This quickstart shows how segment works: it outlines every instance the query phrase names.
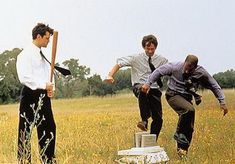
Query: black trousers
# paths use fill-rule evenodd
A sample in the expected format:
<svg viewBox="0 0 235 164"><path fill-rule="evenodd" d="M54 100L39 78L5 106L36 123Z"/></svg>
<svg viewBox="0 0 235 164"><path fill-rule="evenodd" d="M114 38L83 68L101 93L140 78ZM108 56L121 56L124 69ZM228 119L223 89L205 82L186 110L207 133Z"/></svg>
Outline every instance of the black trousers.
<svg viewBox="0 0 235 164"><path fill-rule="evenodd" d="M163 121L162 116L162 111L161 96L162 94L160 90L156 89L150 89L149 93L147 94L140 91L141 84L137 84L133 86L133 92L138 99L140 114L142 121L146 121L148 124L148 120L151 116L152 120L150 131L151 134L156 134L157 139L161 130Z"/></svg>
<svg viewBox="0 0 235 164"><path fill-rule="evenodd" d="M174 110L178 115L179 117L176 132L174 136L174 138L177 142L177 147L186 150L188 150L189 147L191 142L194 129L195 115L195 110L191 101L192 101L192 96L190 95L181 94L174 91L168 89L166 92L166 98L168 103Z"/></svg>
<svg viewBox="0 0 235 164"><path fill-rule="evenodd" d="M56 127L51 107L51 103L50 99L47 95L46 90L39 89L35 90L31 90L29 87L24 86L21 93L21 98L19 116L19 120L18 143L18 159L19 163L28 162L26 163L31 163L31 148L30 143L32 128L35 127L37 128L40 155L43 163L54 163L51 161L55 161L55 147L56 131ZM39 97L44 95L42 102L43 104L40 110L38 107ZM31 108L34 103L34 110ZM37 107L39 109L36 111Z"/></svg>

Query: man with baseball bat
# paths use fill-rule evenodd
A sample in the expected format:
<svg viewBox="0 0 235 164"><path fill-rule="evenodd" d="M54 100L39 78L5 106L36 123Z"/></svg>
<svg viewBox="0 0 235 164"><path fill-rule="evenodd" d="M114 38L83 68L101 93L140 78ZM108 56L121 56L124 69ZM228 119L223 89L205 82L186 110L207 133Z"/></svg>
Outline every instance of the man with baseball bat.
<svg viewBox="0 0 235 164"><path fill-rule="evenodd" d="M55 158L55 150L56 128L51 106L51 102L50 98L53 97L54 91L54 80L53 76L55 60L57 40L57 33L51 28L47 25L39 23L32 29L32 43L21 52L17 58L17 71L19 79L23 87L21 94L21 98L19 112L19 120L18 143L18 159L19 163L31 163L31 151L30 140L33 126L37 128L39 146L41 159L42 163L56 163ZM52 60L51 63L46 59L42 52L41 48L46 48L49 42L50 38L53 34Z"/></svg>

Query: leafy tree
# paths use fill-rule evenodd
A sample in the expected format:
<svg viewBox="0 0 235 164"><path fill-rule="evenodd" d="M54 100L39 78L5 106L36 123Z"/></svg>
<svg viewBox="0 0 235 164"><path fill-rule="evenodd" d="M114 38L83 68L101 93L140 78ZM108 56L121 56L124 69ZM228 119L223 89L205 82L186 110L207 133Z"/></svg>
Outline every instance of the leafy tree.
<svg viewBox="0 0 235 164"><path fill-rule="evenodd" d="M79 79L81 80L85 80L87 75L91 74L90 73L90 68L85 67L87 66L79 65L79 60L77 59L69 59L71 60L67 60L63 62L63 65L68 67L70 70L73 78Z"/></svg>
<svg viewBox="0 0 235 164"><path fill-rule="evenodd" d="M109 94L114 94L113 87L112 85L108 84L107 84L104 82L102 80L100 76L101 75L94 74L96 75L90 76L92 77L87 78L88 83L87 88L83 93L83 96L92 95L103 96Z"/></svg>
<svg viewBox="0 0 235 164"><path fill-rule="evenodd" d="M131 80L131 69L129 68L127 69L118 71L115 75L114 91L115 91L126 89L130 89L130 91L132 87Z"/></svg>
<svg viewBox="0 0 235 164"><path fill-rule="evenodd" d="M95 74L95 75L92 76L87 79L88 81L88 85L89 95L104 95L104 91L102 87L102 80L100 76L100 75Z"/></svg>
<svg viewBox="0 0 235 164"><path fill-rule="evenodd" d="M55 97L58 98L69 98L81 96L88 84L87 81L86 76L90 74L90 68L87 67L82 65L79 65L79 60L77 59L71 59L63 62L63 65L68 67L72 74L66 77L60 76L62 75L57 76L56 81L56 93Z"/></svg>
<svg viewBox="0 0 235 164"><path fill-rule="evenodd" d="M13 102L17 101L19 98L21 87L21 85L18 79L16 71L16 60L17 56L22 50L23 49L16 48L10 51L5 51L1 54L0 55L0 70L1 68L0 77L0 91L1 89L0 96L0 103L4 103Z"/></svg>
<svg viewBox="0 0 235 164"><path fill-rule="evenodd" d="M107 83L103 81L102 83L102 87L104 91L104 95L107 95L108 94L112 96L113 94L117 94L116 93L114 90L114 86L111 84L107 84Z"/></svg>
<svg viewBox="0 0 235 164"><path fill-rule="evenodd" d="M220 72L218 73L213 75L213 76L223 89L224 88L234 88L235 86L235 82L234 84L235 78L235 70L231 69L229 70L228 70L224 72Z"/></svg>

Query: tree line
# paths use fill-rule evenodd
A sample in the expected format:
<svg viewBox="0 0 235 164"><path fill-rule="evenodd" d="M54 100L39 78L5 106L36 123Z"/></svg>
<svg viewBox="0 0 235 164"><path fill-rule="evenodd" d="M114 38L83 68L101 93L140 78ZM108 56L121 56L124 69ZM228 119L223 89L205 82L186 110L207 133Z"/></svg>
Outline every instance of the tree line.
<svg viewBox="0 0 235 164"><path fill-rule="evenodd" d="M127 92L131 91L131 78L130 76L131 72L130 68L125 70L120 70L115 76L115 83L112 85L106 83L102 80L101 76L97 74L91 75L89 67L79 64L79 59L73 59L73 58L63 62L62 66L69 68L72 74L66 77L65 77L57 72L55 73L56 87L55 98L71 98L87 96L93 96L91 95L99 96L112 95L120 92L127 91ZM0 77L0 104L7 103L17 102L19 99L20 93L22 86L19 81L17 76L16 69L16 61L17 55L23 50L18 48L13 49L4 51L0 56L0 70L1 68ZM218 82L222 88L235 88L235 71L232 69L224 72L220 72L212 76L218 81ZM165 89L167 80L163 79L164 85ZM58 67L60 65L57 63Z"/></svg>
<svg viewBox="0 0 235 164"><path fill-rule="evenodd" d="M115 94L123 90L131 90L130 69L121 70L116 74L115 78L116 82L112 85L106 83L102 80L101 76L97 74L91 75L90 70L91 69L86 66L79 64L79 59L70 59L63 62L61 66L67 67L71 71L71 75L65 77L59 73L55 71L56 90L54 98L73 98L78 97L95 95L96 96L104 96L108 94L111 95ZM0 104L7 103L15 102L19 100L20 93L22 86L19 81L16 70L16 62L17 56L23 49L15 48L11 50L7 50L0 54L0 70L1 68L0 77ZM55 65L60 66L58 63Z"/></svg>

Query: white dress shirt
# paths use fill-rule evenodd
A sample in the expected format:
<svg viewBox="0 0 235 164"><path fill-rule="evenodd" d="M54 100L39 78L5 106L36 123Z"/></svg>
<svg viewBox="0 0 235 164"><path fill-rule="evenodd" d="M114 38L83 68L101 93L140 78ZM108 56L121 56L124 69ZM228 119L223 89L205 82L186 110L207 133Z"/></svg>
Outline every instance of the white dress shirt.
<svg viewBox="0 0 235 164"><path fill-rule="evenodd" d="M21 83L22 84L32 89L32 90L41 89L46 89L46 83L49 82L50 82L50 65L44 60L40 54L40 48L33 44L28 47L27 47L17 56L17 60L16 65L18 77ZM53 78L53 82L54 84L54 80Z"/></svg>

